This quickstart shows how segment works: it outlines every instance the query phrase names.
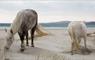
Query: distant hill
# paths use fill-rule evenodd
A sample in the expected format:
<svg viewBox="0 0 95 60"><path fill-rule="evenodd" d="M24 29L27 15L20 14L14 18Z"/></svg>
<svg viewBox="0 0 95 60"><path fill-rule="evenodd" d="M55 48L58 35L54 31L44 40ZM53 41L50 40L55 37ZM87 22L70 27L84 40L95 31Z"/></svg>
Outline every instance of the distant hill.
<svg viewBox="0 0 95 60"><path fill-rule="evenodd" d="M2 26L7 26L7 27L11 25L11 23L0 23L0 26L4 27Z"/></svg>
<svg viewBox="0 0 95 60"><path fill-rule="evenodd" d="M40 23L42 26L47 27L67 27L70 22L71 21L59 21L61 22L57 22L47 23Z"/></svg>
<svg viewBox="0 0 95 60"><path fill-rule="evenodd" d="M87 27L95 27L95 22L86 22Z"/></svg>
<svg viewBox="0 0 95 60"><path fill-rule="evenodd" d="M71 21L59 21L61 22L57 22L47 23L41 23L42 26L47 27L67 27L70 22ZM95 27L95 22L86 22L87 27Z"/></svg>

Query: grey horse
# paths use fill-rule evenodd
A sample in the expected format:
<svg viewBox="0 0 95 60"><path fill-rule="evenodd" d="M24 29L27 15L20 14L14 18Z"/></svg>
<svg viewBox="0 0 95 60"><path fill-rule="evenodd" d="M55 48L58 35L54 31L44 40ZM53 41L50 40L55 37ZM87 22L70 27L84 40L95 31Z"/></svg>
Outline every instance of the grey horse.
<svg viewBox="0 0 95 60"><path fill-rule="evenodd" d="M20 11L19 11L16 16L15 20L13 22L9 31L8 32L7 39L7 43L5 47L7 49L9 49L14 39L13 40L13 35L17 33L18 32L21 42L21 51L24 51L25 47L24 42L24 38L26 35L27 44L28 46L28 31L31 30L30 32L31 34L31 46L34 47L34 40L33 42L34 38L34 33L37 27L38 23L38 16L36 11L31 9L25 9Z"/></svg>

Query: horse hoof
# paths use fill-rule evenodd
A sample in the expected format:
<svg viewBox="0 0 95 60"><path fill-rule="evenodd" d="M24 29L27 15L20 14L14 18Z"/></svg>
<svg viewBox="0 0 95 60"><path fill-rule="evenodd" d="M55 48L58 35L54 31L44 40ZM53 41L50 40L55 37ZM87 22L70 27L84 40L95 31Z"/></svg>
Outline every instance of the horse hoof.
<svg viewBox="0 0 95 60"><path fill-rule="evenodd" d="M82 52L83 55L88 55L89 53L85 51L86 52Z"/></svg>
<svg viewBox="0 0 95 60"><path fill-rule="evenodd" d="M5 58L4 60L11 60L9 58Z"/></svg>
<svg viewBox="0 0 95 60"><path fill-rule="evenodd" d="M30 47L34 47L34 45L33 45Z"/></svg>
<svg viewBox="0 0 95 60"><path fill-rule="evenodd" d="M91 53L92 51L87 48L86 51L86 52Z"/></svg>
<svg viewBox="0 0 95 60"><path fill-rule="evenodd" d="M22 52L24 52L24 49L19 50Z"/></svg>
<svg viewBox="0 0 95 60"><path fill-rule="evenodd" d="M87 47L86 49L82 49L82 54L87 55L91 53L93 51L90 51Z"/></svg>
<svg viewBox="0 0 95 60"><path fill-rule="evenodd" d="M71 55L74 55L72 52Z"/></svg>
<svg viewBox="0 0 95 60"><path fill-rule="evenodd" d="M71 55L74 55L73 52L74 51L71 51Z"/></svg>
<svg viewBox="0 0 95 60"><path fill-rule="evenodd" d="M25 45L28 46L30 45Z"/></svg>

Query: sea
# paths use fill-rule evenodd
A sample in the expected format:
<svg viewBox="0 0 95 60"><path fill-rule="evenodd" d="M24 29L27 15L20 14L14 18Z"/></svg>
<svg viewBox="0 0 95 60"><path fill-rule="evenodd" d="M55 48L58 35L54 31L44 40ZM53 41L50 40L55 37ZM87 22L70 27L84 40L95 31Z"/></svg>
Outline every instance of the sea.
<svg viewBox="0 0 95 60"><path fill-rule="evenodd" d="M44 29L67 29L67 25L64 25L63 27L59 25L60 26L51 26L53 25L49 26L46 26L42 25ZM0 23L0 29L10 29L11 23ZM92 28L90 29L95 28L95 24L89 25L87 23L87 28Z"/></svg>

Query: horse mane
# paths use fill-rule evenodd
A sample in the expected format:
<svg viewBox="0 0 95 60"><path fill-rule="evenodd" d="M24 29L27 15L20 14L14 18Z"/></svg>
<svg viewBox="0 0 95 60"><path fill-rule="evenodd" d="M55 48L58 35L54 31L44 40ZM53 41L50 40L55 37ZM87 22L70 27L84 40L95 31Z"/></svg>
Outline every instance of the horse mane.
<svg viewBox="0 0 95 60"><path fill-rule="evenodd" d="M22 18L20 18L20 11L16 16L12 24L11 23L11 28L13 32L13 34L17 33L20 27L22 22Z"/></svg>

